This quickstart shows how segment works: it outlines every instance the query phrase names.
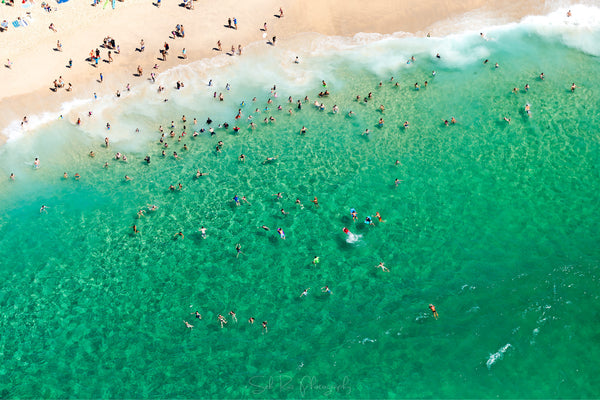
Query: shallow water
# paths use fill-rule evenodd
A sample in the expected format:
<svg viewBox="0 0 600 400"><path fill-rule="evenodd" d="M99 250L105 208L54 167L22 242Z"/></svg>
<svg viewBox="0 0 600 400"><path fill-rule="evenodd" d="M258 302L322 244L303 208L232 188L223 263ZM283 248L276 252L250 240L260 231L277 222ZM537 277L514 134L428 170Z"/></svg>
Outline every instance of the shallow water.
<svg viewBox="0 0 600 400"><path fill-rule="evenodd" d="M599 62L588 37L600 38L599 28L580 18L562 22L558 14L489 30L485 41L475 32L441 38L361 37L351 39L311 37L300 51L301 64L291 63L297 53L285 48L248 48L244 57L182 67L160 77L168 92L158 96L155 85L140 86L120 99L85 100L71 108L85 123L76 127L72 115L20 134L0 149L0 166L5 176L14 171L17 178L0 184L1 327L0 397L209 397L214 398L595 397L598 391L595 310L599 269L597 194L600 187L596 72ZM232 124L240 107L239 134L223 129L190 137L208 118ZM169 139L164 159L157 129L174 121L180 135L185 113L187 137ZM138 219L137 212L153 203L159 208ZM435 321L427 307L433 302L441 316ZM182 91L169 88L178 79L187 82ZM216 315L225 314L229 323L221 330ZM325 79L330 97L317 98ZM117 151L128 155L128 163L112 159ZM250 204L234 204L233 196L246 196ZM255 115L256 130L247 127L249 114ZM214 90L225 94L223 103L212 98ZM599 10L586 8L575 14L589 16ZM325 112L311 105L316 99L326 104ZM376 220L373 227L362 222L368 214ZM220 155L213 151L219 140L225 142ZM311 98L297 111L296 99ZM33 170L33 157L40 157L41 168ZM356 236L350 241L341 228L346 227ZM112 139L109 149L101 146L106 135ZM195 180L195 169L210 173ZM286 232L285 241L275 232L278 226ZM263 124L265 116L275 116L276 122ZM384 261L389 273L374 267ZM200 321L190 314L197 310L204 316ZM268 321L268 332L262 332L261 321ZM443 125L454 115L458 124ZM236 310L237 324L227 313ZM207 227L206 240L197 230ZM349 209L359 212L354 223ZM181 182L183 190L168 190ZM327 284L333 293L320 292ZM195 326L186 330L183 319ZM572 81L580 87L571 94ZM373 100L361 101L371 91ZM523 110L530 103L531 117Z"/></svg>

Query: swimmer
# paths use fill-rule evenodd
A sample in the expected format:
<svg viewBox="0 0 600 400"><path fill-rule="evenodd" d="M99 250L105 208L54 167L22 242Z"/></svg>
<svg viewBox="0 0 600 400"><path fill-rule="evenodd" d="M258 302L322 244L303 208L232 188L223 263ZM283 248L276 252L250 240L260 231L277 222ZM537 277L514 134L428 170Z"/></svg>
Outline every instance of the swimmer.
<svg viewBox="0 0 600 400"><path fill-rule="evenodd" d="M199 230L201 233L202 238L205 239L206 239L206 228L204 226L200 226L202 227Z"/></svg>
<svg viewBox="0 0 600 400"><path fill-rule="evenodd" d="M63 179L68 179L68 175L67 172L64 172L63 175Z"/></svg>
<svg viewBox="0 0 600 400"><path fill-rule="evenodd" d="M344 227L343 230L344 233L348 235L350 234L350 230L349 232L348 228Z"/></svg>
<svg viewBox="0 0 600 400"><path fill-rule="evenodd" d="M506 117L503 117L504 120L508 123L512 122L511 121L511 119Z"/></svg>
<svg viewBox="0 0 600 400"><path fill-rule="evenodd" d="M219 323L220 321L221 328L223 328L224 324L228 323L227 322L224 317L220 314L218 316Z"/></svg>
<svg viewBox="0 0 600 400"><path fill-rule="evenodd" d="M233 198L234 202L235 202L236 206L240 206L241 204L238 196L236 194Z"/></svg>
<svg viewBox="0 0 600 400"><path fill-rule="evenodd" d="M45 212L47 213L47 209L48 207L44 205L42 205L40 209L40 213Z"/></svg>
<svg viewBox="0 0 600 400"><path fill-rule="evenodd" d="M241 250L241 245L238 243L235 248L237 253L236 256L237 259L241 253L242 254L244 253Z"/></svg>
<svg viewBox="0 0 600 400"><path fill-rule="evenodd" d="M277 160L278 156L273 156L275 157L267 157L263 162L263 164L269 163L273 161Z"/></svg>
<svg viewBox="0 0 600 400"><path fill-rule="evenodd" d="M90 151L89 156L91 157L95 157L95 153L92 151Z"/></svg>
<svg viewBox="0 0 600 400"><path fill-rule="evenodd" d="M398 186L400 182L403 182L403 180L399 180L397 177L394 182L396 187Z"/></svg>
<svg viewBox="0 0 600 400"><path fill-rule="evenodd" d="M183 240L184 236L184 234L180 231L174 235L173 240L175 240L179 238L180 236Z"/></svg>
<svg viewBox="0 0 600 400"><path fill-rule="evenodd" d="M382 218L379 212L376 212L375 216L378 218L379 222L384 222L382 219Z"/></svg>
<svg viewBox="0 0 600 400"><path fill-rule="evenodd" d="M312 263L314 265L318 264L320 261L320 260L318 256L314 256Z"/></svg>
<svg viewBox="0 0 600 400"><path fill-rule="evenodd" d="M242 201L248 204L249 205L251 205L247 199L246 196L243 196L242 199Z"/></svg>
<svg viewBox="0 0 600 400"><path fill-rule="evenodd" d="M193 325L192 325L186 321L184 320L183 322L185 323L186 327L192 329L193 327Z"/></svg>
<svg viewBox="0 0 600 400"><path fill-rule="evenodd" d="M263 225L260 227L266 231L270 231L270 228L266 227L268 226Z"/></svg>
<svg viewBox="0 0 600 400"><path fill-rule="evenodd" d="M158 208L158 206L154 205L148 205L148 210L151 211L156 211Z"/></svg>
<svg viewBox="0 0 600 400"><path fill-rule="evenodd" d="M297 198L295 202L295 204L300 206L301 209L304 209L304 207L299 198Z"/></svg>
<svg viewBox="0 0 600 400"><path fill-rule="evenodd" d="M202 318L201 314L197 311L194 312L196 313L192 313L193 316L194 314L197 319L202 319Z"/></svg>
<svg viewBox="0 0 600 400"><path fill-rule="evenodd" d="M368 215L365 219L364 223L368 225L374 225L372 226L376 225L374 224L371 217L369 216Z"/></svg>
<svg viewBox="0 0 600 400"><path fill-rule="evenodd" d="M268 332L267 325L267 321L263 321L262 324L262 326L265 334L266 333Z"/></svg>
<svg viewBox="0 0 600 400"><path fill-rule="evenodd" d="M287 212L282 208L280 211L282 215L285 215L283 216L290 214Z"/></svg>
<svg viewBox="0 0 600 400"><path fill-rule="evenodd" d="M9 178L14 181L15 180L15 176L14 173L11 173Z"/></svg>
<svg viewBox="0 0 600 400"><path fill-rule="evenodd" d="M314 203L316 208L320 207L319 206L318 202L318 198L315 196L313 200L310 201Z"/></svg>
<svg viewBox="0 0 600 400"><path fill-rule="evenodd" d="M232 317L232 320L237 323L238 322L237 319L236 315L234 311L230 311L229 313Z"/></svg>
<svg viewBox="0 0 600 400"><path fill-rule="evenodd" d="M457 121L456 120L454 117L451 117L451 122L450 120L451 124L456 124Z"/></svg>
<svg viewBox="0 0 600 400"><path fill-rule="evenodd" d="M530 106L531 105L527 104L525 106L525 111L530 117L531 115Z"/></svg>
<svg viewBox="0 0 600 400"><path fill-rule="evenodd" d="M248 320L249 323L252 324L254 323L255 319L254 317L250 317Z"/></svg>
<svg viewBox="0 0 600 400"><path fill-rule="evenodd" d="M285 234L282 228L277 228L277 232L279 233L281 238L285 240L286 236L285 238Z"/></svg>
<svg viewBox="0 0 600 400"><path fill-rule="evenodd" d="M539 76L540 80L544 80L544 73L543 72L539 74L541 75Z"/></svg>
<svg viewBox="0 0 600 400"><path fill-rule="evenodd" d="M576 83L572 83L571 88L571 92L574 92L575 90L578 86L576 85L574 84Z"/></svg>
<svg viewBox="0 0 600 400"><path fill-rule="evenodd" d="M124 178L126 182L127 181L131 181L133 179L127 175L126 174Z"/></svg>
<svg viewBox="0 0 600 400"><path fill-rule="evenodd" d="M278 193L272 195L275 196L276 196L276 200L279 199L283 198L282 197L282 192L278 192Z"/></svg>
<svg viewBox="0 0 600 400"><path fill-rule="evenodd" d="M141 209L137 212L138 218L140 218L144 216L145 210Z"/></svg>
<svg viewBox="0 0 600 400"><path fill-rule="evenodd" d="M34 163L34 168L39 168L40 164L39 158L35 158Z"/></svg>
<svg viewBox="0 0 600 400"><path fill-rule="evenodd" d="M429 307L432 312L433 315L436 320L437 320L439 316L436 310L434 305L433 304L429 304Z"/></svg>
<svg viewBox="0 0 600 400"><path fill-rule="evenodd" d="M245 162L245 156L244 154L240 154L240 156L238 158L240 162Z"/></svg>
<svg viewBox="0 0 600 400"><path fill-rule="evenodd" d="M367 128L363 133L362 135L364 135L368 136L370 132L369 128L368 130Z"/></svg>
<svg viewBox="0 0 600 400"><path fill-rule="evenodd" d="M354 209L349 210L351 211L351 215L354 221L356 221L358 219L356 210Z"/></svg>
<svg viewBox="0 0 600 400"><path fill-rule="evenodd" d="M384 262L380 262L377 266L374 267L379 268L380 268L385 272L389 272L390 270L386 267L384 266Z"/></svg>
<svg viewBox="0 0 600 400"><path fill-rule="evenodd" d="M139 231L136 226L135 223L132 227L132 229L134 233L135 234L139 233Z"/></svg>
<svg viewBox="0 0 600 400"><path fill-rule="evenodd" d="M404 129L408 129L409 127L409 122L407 121L405 121L404 125L403 123Z"/></svg>
<svg viewBox="0 0 600 400"><path fill-rule="evenodd" d="M307 296L308 292L308 290L311 288L306 288L308 289L305 289L299 297Z"/></svg>
<svg viewBox="0 0 600 400"><path fill-rule="evenodd" d="M326 287L321 288L322 292L325 293L332 294L331 290L327 287L329 286L324 286Z"/></svg>

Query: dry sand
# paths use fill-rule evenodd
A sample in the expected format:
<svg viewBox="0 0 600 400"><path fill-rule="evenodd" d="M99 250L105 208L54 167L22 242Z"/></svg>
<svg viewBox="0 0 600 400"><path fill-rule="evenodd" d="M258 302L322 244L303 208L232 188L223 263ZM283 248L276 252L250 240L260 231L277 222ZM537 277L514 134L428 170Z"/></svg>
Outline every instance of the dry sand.
<svg viewBox="0 0 600 400"><path fill-rule="evenodd" d="M278 43L301 32L317 32L322 34L347 36L362 32L392 33L402 31L423 35L430 31L433 35L450 33L444 32L438 22L458 18L467 13L474 19L479 15L491 15L503 21L517 20L524 15L544 13L548 11L544 2L539 0L526 0L518 3L508 0L499 0L492 3L484 0L424 0L417 2L406 0L302 0L252 0L243 2L228 0L215 2L193 1L194 10L182 8L179 1L163 0L159 8L150 0L131 0L117 1L115 10L109 5L91 6L93 0L72 0L61 4L48 0L54 11L44 11L39 0L28 8L23 8L18 0L14 7L0 5L0 21L6 19L10 25L9 30L0 34L0 83L0 131L12 121L43 111L57 111L61 103L72 98L123 90L126 84L136 85L148 78L154 64L159 64L158 73L176 65L222 54L237 46L259 41L266 43L261 28L267 23L267 39L276 35ZM102 59L97 67L85 61L91 50L99 48L105 36L111 36L120 45L121 54L113 54L113 63L106 63L107 50L101 48ZM74 86L70 93L61 88L56 93L50 90L53 81L60 77ZM169 37L176 24L183 24L186 37L174 39ZM167 61L161 61L159 51L165 42L169 42L170 50ZM19 16L24 17L29 25L25 27L14 28L10 23ZM238 21L238 29L227 28L227 19L236 17ZM139 64L144 68L144 77L133 76ZM136 51L142 38L145 43L145 52ZM223 51L219 52L214 49L218 40L222 41ZM187 51L188 59L179 58L184 47ZM55 50L58 39L62 45L62 51ZM280 6L284 11L284 18L278 18ZM73 68L67 68L68 60L73 59ZM97 81L101 72L105 78L102 83ZM54 24L58 32L49 29L50 22ZM7 59L11 60L12 68L6 67ZM31 18L26 17L26 12L30 12Z"/></svg>

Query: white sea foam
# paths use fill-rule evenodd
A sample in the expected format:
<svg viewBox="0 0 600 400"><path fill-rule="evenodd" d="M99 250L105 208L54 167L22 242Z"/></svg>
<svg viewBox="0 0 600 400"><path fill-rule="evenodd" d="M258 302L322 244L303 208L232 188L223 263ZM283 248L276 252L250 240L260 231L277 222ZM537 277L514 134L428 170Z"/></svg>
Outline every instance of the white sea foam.
<svg viewBox="0 0 600 400"><path fill-rule="evenodd" d="M490 355L486 363L487 368L490 369L498 360L502 359L507 350L513 346L509 343L507 343L507 344L500 348L496 353L490 354Z"/></svg>
<svg viewBox="0 0 600 400"><path fill-rule="evenodd" d="M346 242L350 244L353 244L358 242L362 239L362 235L358 235L351 232L348 232Z"/></svg>
<svg viewBox="0 0 600 400"><path fill-rule="evenodd" d="M90 100L86 99L77 98L61 104L61 106L58 112L45 112L28 116L28 122L21 125L21 120L16 120L12 122L2 130L2 135L6 137L8 142L12 142L22 137L27 133L35 130L47 124L61 119L61 116L66 119L71 114L72 110L79 108L90 103Z"/></svg>
<svg viewBox="0 0 600 400"><path fill-rule="evenodd" d="M522 24L541 36L548 37L552 39L558 38L565 45L579 50L585 53L596 56L600 56L600 46L597 45L600 40L600 8L596 6L580 4L576 4L569 7L563 7L559 8L545 16L530 16L523 19ZM571 10L572 16L567 18L567 11Z"/></svg>

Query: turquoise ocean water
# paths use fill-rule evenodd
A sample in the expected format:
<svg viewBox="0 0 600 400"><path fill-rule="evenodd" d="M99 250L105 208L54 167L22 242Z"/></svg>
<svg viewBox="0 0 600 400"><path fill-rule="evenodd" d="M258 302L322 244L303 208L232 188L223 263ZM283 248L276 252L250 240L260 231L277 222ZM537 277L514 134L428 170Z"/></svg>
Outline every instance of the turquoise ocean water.
<svg viewBox="0 0 600 400"><path fill-rule="evenodd" d="M174 69L158 77L166 92L158 95L156 85L142 84L118 99L79 100L65 107L84 121L77 127L73 117L33 116L31 126L46 118L54 120L23 132L12 128L9 142L0 149L0 278L0 397L5 398L431 398L594 398L600 391L598 294L600 267L598 202L600 157L597 74L600 52L600 9L577 7L569 20L564 11L486 30L484 40L477 31L430 38L370 35L339 39L307 34L279 47L250 46L243 57L224 57ZM159 124L166 128L166 157L161 156ZM199 131L211 116L216 135ZM153 204L159 207L138 218L137 212ZM440 318L434 319L427 305L435 304ZM323 79L330 96L319 98ZM170 121L175 121L175 138L168 137ZM177 79L186 82L182 91L172 88ZM114 160L116 151L126 155L129 162ZM217 315L223 314L229 322L221 329ZM213 98L214 92L225 94L223 103ZM234 204L236 194L251 203ZM35 156L42 162L39 170L32 167ZM275 230L282 227L287 239L283 241ZM390 273L374 267L384 261ZM298 111L296 101L309 97ZM196 169L209 174L195 179ZM362 222L372 215L374 227ZM247 126L250 114L257 128ZM177 142L185 124L187 135ZM457 124L443 124L455 116Z"/></svg>

